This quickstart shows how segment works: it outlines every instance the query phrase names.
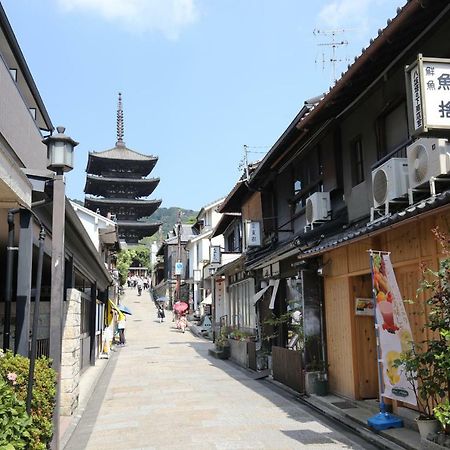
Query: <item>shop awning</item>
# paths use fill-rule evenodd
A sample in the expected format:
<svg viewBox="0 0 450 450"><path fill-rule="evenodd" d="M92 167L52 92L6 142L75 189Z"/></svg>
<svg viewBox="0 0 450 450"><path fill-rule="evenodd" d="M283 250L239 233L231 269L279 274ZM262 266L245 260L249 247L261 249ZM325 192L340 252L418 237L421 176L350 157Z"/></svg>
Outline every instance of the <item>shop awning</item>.
<svg viewBox="0 0 450 450"><path fill-rule="evenodd" d="M273 281L273 289L271 298L269 306L269 309L274 309L274 305L278 288L280 283L280 279L276 279L276 280L271 280L271 282Z"/></svg>
<svg viewBox="0 0 450 450"><path fill-rule="evenodd" d="M207 305L211 305L212 303L212 295L210 294L205 297L205 299L199 304Z"/></svg>

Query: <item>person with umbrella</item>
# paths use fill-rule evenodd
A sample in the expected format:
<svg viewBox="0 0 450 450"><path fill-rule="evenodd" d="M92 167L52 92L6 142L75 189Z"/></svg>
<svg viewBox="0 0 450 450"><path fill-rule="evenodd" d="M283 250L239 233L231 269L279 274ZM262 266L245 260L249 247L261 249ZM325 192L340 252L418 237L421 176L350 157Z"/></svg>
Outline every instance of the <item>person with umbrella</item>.
<svg viewBox="0 0 450 450"><path fill-rule="evenodd" d="M187 329L187 322L186 313L189 307L187 303L183 301L177 301L174 305L173 309L176 314L177 314L178 318L176 324L177 329L181 329L184 334L186 327Z"/></svg>
<svg viewBox="0 0 450 450"><path fill-rule="evenodd" d="M119 342L120 347L125 345L125 334L126 322L126 318L125 314L121 312L121 314L119 314L118 321Z"/></svg>

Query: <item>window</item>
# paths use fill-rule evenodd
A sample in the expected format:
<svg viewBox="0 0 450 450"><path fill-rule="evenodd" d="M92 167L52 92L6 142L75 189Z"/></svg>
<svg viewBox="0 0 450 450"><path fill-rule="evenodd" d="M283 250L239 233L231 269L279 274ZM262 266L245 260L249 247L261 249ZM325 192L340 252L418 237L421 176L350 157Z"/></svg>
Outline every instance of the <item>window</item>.
<svg viewBox="0 0 450 450"><path fill-rule="evenodd" d="M298 162L294 171L293 190L294 201L293 202L293 214L297 213L305 206L307 198L313 193L321 190L321 185L323 173L323 161L321 151L321 147L318 145L312 149L309 153Z"/></svg>
<svg viewBox="0 0 450 450"><path fill-rule="evenodd" d="M364 170L363 155L362 138L358 136L351 144L351 158L352 180L352 186L356 186L364 181Z"/></svg>
<svg viewBox="0 0 450 450"><path fill-rule="evenodd" d="M234 251L235 238L235 234L233 230L227 237L227 251L232 252Z"/></svg>
<svg viewBox="0 0 450 450"><path fill-rule="evenodd" d="M379 160L404 144L408 142L409 137L408 128L406 103L403 101L393 108L390 109L379 117L376 124L378 145L378 160Z"/></svg>

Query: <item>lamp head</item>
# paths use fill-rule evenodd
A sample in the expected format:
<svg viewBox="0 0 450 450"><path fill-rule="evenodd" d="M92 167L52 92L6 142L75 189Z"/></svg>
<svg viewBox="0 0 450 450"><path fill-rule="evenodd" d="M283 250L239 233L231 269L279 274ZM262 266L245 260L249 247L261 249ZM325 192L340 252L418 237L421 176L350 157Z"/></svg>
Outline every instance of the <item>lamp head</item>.
<svg viewBox="0 0 450 450"><path fill-rule="evenodd" d="M47 168L57 173L67 172L73 169L73 150L79 144L70 137L65 135L65 127L57 126L57 133L46 138L42 141L47 147Z"/></svg>

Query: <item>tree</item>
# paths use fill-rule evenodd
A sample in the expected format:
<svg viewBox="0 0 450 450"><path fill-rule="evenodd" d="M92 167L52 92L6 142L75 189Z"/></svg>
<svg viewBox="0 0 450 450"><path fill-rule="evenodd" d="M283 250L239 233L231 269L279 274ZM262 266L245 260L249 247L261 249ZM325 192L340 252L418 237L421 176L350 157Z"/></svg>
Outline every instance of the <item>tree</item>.
<svg viewBox="0 0 450 450"><path fill-rule="evenodd" d="M119 272L120 284L125 284L126 282L130 267L135 266L146 268L150 268L150 251L148 247L144 246L138 246L125 250L123 250L118 254L117 259L117 268Z"/></svg>

